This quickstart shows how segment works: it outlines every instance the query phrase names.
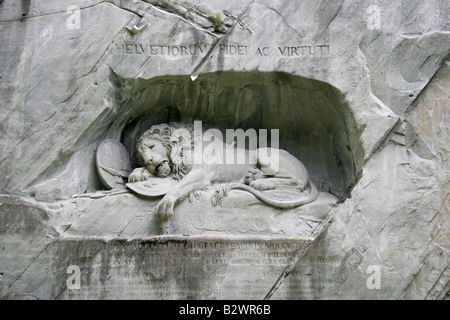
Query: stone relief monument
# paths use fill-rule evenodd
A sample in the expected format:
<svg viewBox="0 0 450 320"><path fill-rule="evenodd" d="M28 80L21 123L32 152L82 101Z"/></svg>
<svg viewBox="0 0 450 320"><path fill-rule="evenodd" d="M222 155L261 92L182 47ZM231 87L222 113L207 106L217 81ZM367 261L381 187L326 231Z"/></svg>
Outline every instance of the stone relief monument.
<svg viewBox="0 0 450 320"><path fill-rule="evenodd" d="M450 31L448 21L450 6L444 2L341 1L189 0L87 0L11 1L0 1L0 31L3 37L0 52L0 93L2 110L0 125L0 299L294 299L450 299L449 145Z"/></svg>
<svg viewBox="0 0 450 320"><path fill-rule="evenodd" d="M280 208L293 208L316 200L318 193L316 186L310 180L306 169L302 163L286 151L270 148L250 150L218 141L218 148L213 155L208 155L209 159L204 158L204 153L200 151L201 164L189 168L192 156L194 141L192 136L193 130L183 124L163 124L153 126L140 137L137 147L137 156L142 167L136 168L127 179L131 182L126 185L131 189L143 195L165 195L158 205L156 212L160 218L170 218L173 214L173 207L177 201L186 197L199 190L209 187L214 183L232 183L215 192L213 203L217 203L232 189L244 190L252 194L265 203ZM288 190L300 193L304 191L307 186L309 187L308 195L291 200L279 200L263 194L262 192L268 190ZM241 164L235 163L235 158L242 158ZM135 182L144 182L137 188ZM218 158L220 150L222 157ZM178 183L173 182L178 179ZM149 179L153 177L158 179Z"/></svg>

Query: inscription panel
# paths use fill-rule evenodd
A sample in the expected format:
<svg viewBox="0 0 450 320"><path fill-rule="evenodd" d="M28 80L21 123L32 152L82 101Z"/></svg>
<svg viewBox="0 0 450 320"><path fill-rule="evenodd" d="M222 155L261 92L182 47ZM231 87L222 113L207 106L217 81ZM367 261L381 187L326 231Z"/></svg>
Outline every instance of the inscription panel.
<svg viewBox="0 0 450 320"><path fill-rule="evenodd" d="M222 44L215 48L219 55L228 56L250 56L273 57L279 58L284 57L289 57L293 58L297 57L330 56L331 50L329 44L292 44L288 44L272 45L273 46L265 45L257 46L246 44ZM205 56L212 48L211 44L203 43L173 44L143 43L145 42L115 42L110 45L108 52L114 55L160 56L170 58L179 58L197 56Z"/></svg>
<svg viewBox="0 0 450 320"><path fill-rule="evenodd" d="M219 240L170 240L166 241L146 240L124 241L115 240L104 242L95 240L71 241L56 241L55 261L64 260L67 266L60 264L54 268L58 271L58 278L55 282L54 295L61 299L233 299L263 299L288 265L294 262L297 254L310 244L310 240ZM69 289L66 282L69 275L65 269L71 265L78 266L80 270L79 289Z"/></svg>
<svg viewBox="0 0 450 320"><path fill-rule="evenodd" d="M342 259L338 257L308 257L300 262L278 288L272 297L272 299L283 300L313 300L322 298L333 297L332 293L336 285L339 281L334 272L341 266Z"/></svg>

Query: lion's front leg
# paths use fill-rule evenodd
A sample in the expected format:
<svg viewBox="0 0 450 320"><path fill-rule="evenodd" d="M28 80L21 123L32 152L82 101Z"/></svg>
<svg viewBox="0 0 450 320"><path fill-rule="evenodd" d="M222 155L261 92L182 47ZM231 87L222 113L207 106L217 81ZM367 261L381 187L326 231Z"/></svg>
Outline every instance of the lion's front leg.
<svg viewBox="0 0 450 320"><path fill-rule="evenodd" d="M173 215L174 207L177 201L187 196L193 192L200 189L210 186L212 177L214 176L214 169L209 167L200 167L202 168L193 169L171 190L164 196L157 206L156 211L156 217L162 220L166 220L170 219Z"/></svg>

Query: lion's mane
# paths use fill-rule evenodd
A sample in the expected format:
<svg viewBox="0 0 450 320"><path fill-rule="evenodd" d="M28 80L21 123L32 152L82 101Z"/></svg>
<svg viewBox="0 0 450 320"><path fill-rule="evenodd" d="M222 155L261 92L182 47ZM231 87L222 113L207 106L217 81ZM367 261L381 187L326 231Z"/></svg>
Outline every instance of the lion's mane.
<svg viewBox="0 0 450 320"><path fill-rule="evenodd" d="M192 125L173 122L167 124L165 123L152 126L149 130L145 131L139 139L137 143L137 160L140 166L146 166L142 158L142 148L145 143L150 140L156 140L161 142L166 149L170 157L172 177L176 180L180 180L190 171L191 167L190 160L188 152L192 151L194 147L194 141L193 137L194 131ZM187 136L180 134L184 131L179 129L187 130L189 134L189 141L186 141Z"/></svg>

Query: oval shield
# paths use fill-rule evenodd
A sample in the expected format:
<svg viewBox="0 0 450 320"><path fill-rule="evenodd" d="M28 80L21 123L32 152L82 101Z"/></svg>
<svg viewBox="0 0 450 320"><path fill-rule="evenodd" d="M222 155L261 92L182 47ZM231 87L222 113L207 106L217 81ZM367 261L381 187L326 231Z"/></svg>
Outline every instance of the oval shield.
<svg viewBox="0 0 450 320"><path fill-rule="evenodd" d="M128 177L131 171L131 166L129 153L121 143L115 140L109 139L102 142L98 148L96 155L96 163L100 179L106 188L109 189L123 188L128 180Z"/></svg>

